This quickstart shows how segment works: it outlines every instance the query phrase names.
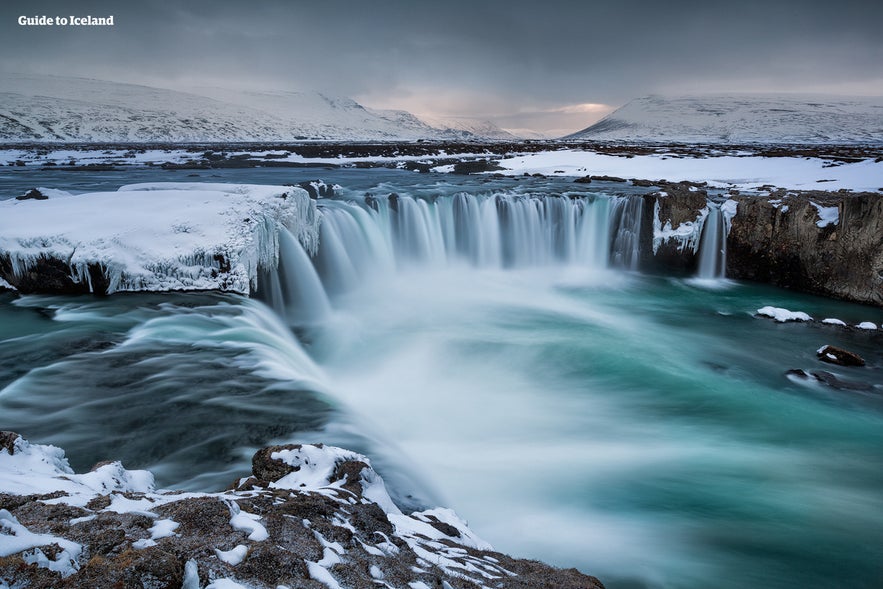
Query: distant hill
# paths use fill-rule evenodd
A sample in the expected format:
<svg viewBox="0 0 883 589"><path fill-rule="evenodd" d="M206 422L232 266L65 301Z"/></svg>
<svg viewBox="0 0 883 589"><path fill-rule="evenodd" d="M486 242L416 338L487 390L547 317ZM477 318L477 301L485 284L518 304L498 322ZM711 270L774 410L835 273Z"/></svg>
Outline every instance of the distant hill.
<svg viewBox="0 0 883 589"><path fill-rule="evenodd" d="M755 95L744 94L683 97L674 98L650 96L633 100L590 127L566 137L564 139L698 143L784 143L825 144L883 143L883 97L848 98L831 96Z"/></svg>
<svg viewBox="0 0 883 589"><path fill-rule="evenodd" d="M448 125L437 128L404 111L369 110L352 99L315 92L276 92L236 91L213 88L200 88L187 92L82 78L28 75L3 75L0 79L0 142L191 142L330 140L347 141L496 139L503 131L490 124L461 128Z"/></svg>

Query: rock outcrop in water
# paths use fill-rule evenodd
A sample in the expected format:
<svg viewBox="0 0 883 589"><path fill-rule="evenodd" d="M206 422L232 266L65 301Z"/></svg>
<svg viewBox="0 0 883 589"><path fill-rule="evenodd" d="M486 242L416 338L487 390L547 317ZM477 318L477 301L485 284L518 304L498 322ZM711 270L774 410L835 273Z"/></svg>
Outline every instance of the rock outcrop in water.
<svg viewBox="0 0 883 589"><path fill-rule="evenodd" d="M695 270L698 260L697 254L703 216L702 211L706 208L708 196L706 190L693 183L659 183L662 190L652 192L644 196L641 244L642 268L654 271L689 273Z"/></svg>
<svg viewBox="0 0 883 589"><path fill-rule="evenodd" d="M0 432L0 587L33 588L98 587L214 589L295 587L316 589L342 587L475 588L479 587L524 588L556 587L603 589L601 582L574 569L562 570L534 561L517 559L495 552L450 510L438 508L405 515L392 503L383 482L363 455L323 445L272 446L256 453L253 463L253 476L236 482L236 489L221 493L189 493L154 490L151 473L125 470L119 462L99 464L89 473L73 474L61 449L31 444L12 432Z"/></svg>
<svg viewBox="0 0 883 589"><path fill-rule="evenodd" d="M779 191L768 196L750 195L730 195L724 206L729 211L729 231L726 238L726 277L762 282L786 288L852 301L883 306L883 196L875 193L804 191ZM662 185L663 190L645 195L643 232L641 237L642 267L652 271L691 273L696 271L702 222L707 211L707 193L705 189L688 183Z"/></svg>
<svg viewBox="0 0 883 589"><path fill-rule="evenodd" d="M847 193L804 192L784 194L780 197L736 196L737 209L727 241L727 277L765 282L777 286L859 302L883 306L883 195L872 193Z"/></svg>

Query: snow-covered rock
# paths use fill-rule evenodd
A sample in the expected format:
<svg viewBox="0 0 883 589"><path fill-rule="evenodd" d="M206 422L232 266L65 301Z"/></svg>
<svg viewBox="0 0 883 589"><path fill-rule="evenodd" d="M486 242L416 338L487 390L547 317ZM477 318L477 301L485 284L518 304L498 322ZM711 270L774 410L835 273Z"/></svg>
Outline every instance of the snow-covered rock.
<svg viewBox="0 0 883 589"><path fill-rule="evenodd" d="M73 474L60 448L30 444L12 432L0 432L0 558L0 587L57 586L63 578L67 586L144 586L196 588L201 587L247 587L259 589L302 585L309 577L331 587L416 586L524 588L556 586L598 589L601 583L572 569L564 571L533 561L519 560L494 552L452 510L436 508L405 515L393 504L382 481L365 456L338 448L320 445L292 445L267 448L254 455L254 476L239 482L237 489L219 493L186 493L154 490L149 472L126 470L114 462L112 477L107 465L87 474Z"/></svg>
<svg viewBox="0 0 883 589"><path fill-rule="evenodd" d="M774 319L778 322L801 321L812 321L812 318L806 312L793 312L786 309L769 306L765 306L756 311L757 315L768 317Z"/></svg>
<svg viewBox="0 0 883 589"><path fill-rule="evenodd" d="M117 291L224 290L248 294L256 282L259 267L275 268L278 260L278 232L287 227L308 251L314 251L318 241L318 213L307 192L300 187L185 183L159 183L124 186L116 192L90 193L46 200L0 201L0 277L22 292L59 291L112 293Z"/></svg>
<svg viewBox="0 0 883 589"><path fill-rule="evenodd" d="M812 96L764 94L735 94L679 97L648 96L633 100L590 127L571 135L567 139L673 143L789 143L812 144L848 143L883 143L883 97L852 98L832 96Z"/></svg>

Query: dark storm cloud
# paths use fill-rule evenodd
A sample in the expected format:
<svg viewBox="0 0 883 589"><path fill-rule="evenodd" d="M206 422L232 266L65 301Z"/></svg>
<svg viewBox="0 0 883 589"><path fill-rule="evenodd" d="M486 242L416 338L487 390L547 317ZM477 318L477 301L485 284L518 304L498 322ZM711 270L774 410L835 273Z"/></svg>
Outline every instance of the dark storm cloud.
<svg viewBox="0 0 883 589"><path fill-rule="evenodd" d="M226 2L7 2L0 7L0 68L11 71L71 74L176 87L205 84L245 87L320 89L358 97L369 104L445 114L541 116L545 111L580 103L620 104L632 97L653 92L732 91L798 91L883 93L883 37L878 30L883 18L883 3L862 1L705 2L565 1L424 1ZM116 25L110 29L18 27L16 17L20 15L115 15Z"/></svg>

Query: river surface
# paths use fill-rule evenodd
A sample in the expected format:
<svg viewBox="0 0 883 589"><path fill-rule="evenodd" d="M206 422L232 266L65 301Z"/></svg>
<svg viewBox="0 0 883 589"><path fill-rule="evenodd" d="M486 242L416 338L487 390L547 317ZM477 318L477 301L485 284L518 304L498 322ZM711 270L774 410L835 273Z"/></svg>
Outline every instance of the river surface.
<svg viewBox="0 0 883 589"><path fill-rule="evenodd" d="M508 245L504 229L490 248L485 236L465 232L449 243L444 219L475 218L475 233L494 226L487 200L501 194L513 202L576 190L564 180L493 180L382 170L272 170L223 170L195 178L158 170L115 172L37 172L0 178L4 198L36 185L83 192L134 182L171 180L282 183L321 177L344 185L343 202L326 204L325 248L305 270L292 254L279 280L280 298L264 293L262 300L212 293L120 294L108 298L0 295L0 429L16 430L32 441L63 446L78 471L105 459L121 459L128 468L150 468L164 487L217 490L248 473L252 451L270 442L326 442L366 453L405 507L441 504L453 508L499 550L593 573L612 589L654 588L821 587L867 588L883 586L883 333L813 323L778 323L754 315L767 304L846 321L883 323L883 311L746 283L641 275L615 249L617 226L596 221L615 214L616 198L596 186L554 206L574 228L542 235L531 249ZM285 285L293 273L312 273L325 300L308 314L293 313ZM392 223L386 201L375 210L363 202L364 193L400 195L399 211L415 206L413 223L439 218L439 237L406 231L402 211ZM841 390L784 374L790 369L826 370L845 380L871 384L870 390ZM855 351L869 360L863 369L820 364L815 351L826 343ZM361 226L359 240L326 231L351 232ZM529 216L518 230L533 235ZM604 230L601 250L591 235Z"/></svg>

